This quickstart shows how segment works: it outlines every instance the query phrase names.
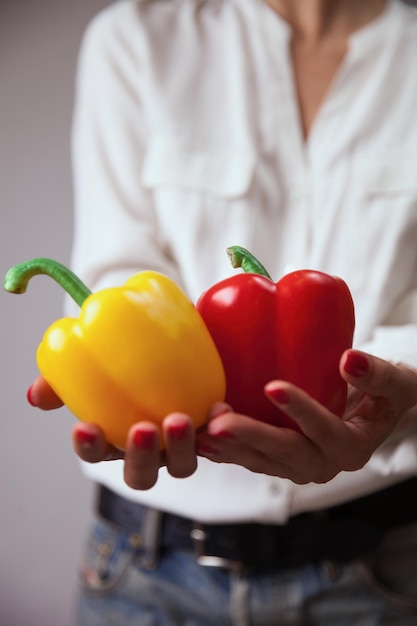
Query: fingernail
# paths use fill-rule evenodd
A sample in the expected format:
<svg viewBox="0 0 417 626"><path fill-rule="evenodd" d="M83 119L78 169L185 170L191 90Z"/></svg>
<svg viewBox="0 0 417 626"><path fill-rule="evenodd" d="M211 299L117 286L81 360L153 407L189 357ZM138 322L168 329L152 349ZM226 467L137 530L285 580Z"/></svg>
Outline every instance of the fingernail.
<svg viewBox="0 0 417 626"><path fill-rule="evenodd" d="M219 450L209 445L204 444L197 446L197 455L202 456L215 456L219 454Z"/></svg>
<svg viewBox="0 0 417 626"><path fill-rule="evenodd" d="M369 368L369 361L364 355L353 352L348 352L346 358L344 366L344 370L349 374L353 376L358 377L362 376L366 374Z"/></svg>
<svg viewBox="0 0 417 626"><path fill-rule="evenodd" d="M155 445L156 437L156 433L154 430L138 429L134 432L133 438L133 442L136 448L145 451L151 450Z"/></svg>
<svg viewBox="0 0 417 626"><path fill-rule="evenodd" d="M33 394L33 385L31 385L28 389L26 393L26 397L29 404L33 407L37 407L37 406L34 401Z"/></svg>
<svg viewBox="0 0 417 626"><path fill-rule="evenodd" d="M228 405L223 403L215 403L211 408L209 416L211 420L212 419L213 419L220 416L230 412L232 412L232 408Z"/></svg>
<svg viewBox="0 0 417 626"><path fill-rule="evenodd" d="M283 388L277 387L279 388L266 388L265 391L266 395L272 399L276 403L281 405L285 405L289 404L290 400L288 393Z"/></svg>
<svg viewBox="0 0 417 626"><path fill-rule="evenodd" d="M186 424L171 424L168 428L169 437L174 440L179 441L185 440L189 435L190 431L190 427L188 423Z"/></svg>
<svg viewBox="0 0 417 626"><path fill-rule="evenodd" d="M95 444L97 439L95 434L93 433L87 432L80 430L81 431L77 431L76 435L77 441L83 448L90 448L94 447Z"/></svg>
<svg viewBox="0 0 417 626"><path fill-rule="evenodd" d="M222 430L214 433L210 432L211 435L217 438L224 439L234 440L235 439L235 435L226 430Z"/></svg>

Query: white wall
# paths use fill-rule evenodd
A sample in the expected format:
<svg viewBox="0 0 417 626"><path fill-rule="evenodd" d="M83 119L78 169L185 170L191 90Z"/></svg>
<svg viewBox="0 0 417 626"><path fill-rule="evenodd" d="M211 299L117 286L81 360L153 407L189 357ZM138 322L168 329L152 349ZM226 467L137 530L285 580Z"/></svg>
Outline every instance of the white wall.
<svg viewBox="0 0 417 626"><path fill-rule="evenodd" d="M25 398L26 389L36 374L35 351L45 329L55 319L61 316L62 292L50 279L39 277L33 280L26 296L12 296L0 290L0 357L1 361L0 416L0 626L71 626L79 555L91 513L92 487L83 477L70 445L70 433L74 418L65 410L44 413L29 406ZM1 0L0 7L0 278L14 264L35 256L49 256L68 263L72 231L72 204L69 156L69 143L75 64L81 35L90 17L109 2L105 0Z"/></svg>

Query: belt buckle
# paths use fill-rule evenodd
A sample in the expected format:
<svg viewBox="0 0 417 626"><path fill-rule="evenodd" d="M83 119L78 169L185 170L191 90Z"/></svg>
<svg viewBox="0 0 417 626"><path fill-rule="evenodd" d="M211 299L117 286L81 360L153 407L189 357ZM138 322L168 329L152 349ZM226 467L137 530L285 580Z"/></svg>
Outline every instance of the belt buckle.
<svg viewBox="0 0 417 626"><path fill-rule="evenodd" d="M224 558L219 556L206 554L206 546L207 534L202 524L194 524L194 525L190 533L193 545L195 557L198 564L204 567L210 567L229 570L235 572L241 572L244 566L242 562Z"/></svg>

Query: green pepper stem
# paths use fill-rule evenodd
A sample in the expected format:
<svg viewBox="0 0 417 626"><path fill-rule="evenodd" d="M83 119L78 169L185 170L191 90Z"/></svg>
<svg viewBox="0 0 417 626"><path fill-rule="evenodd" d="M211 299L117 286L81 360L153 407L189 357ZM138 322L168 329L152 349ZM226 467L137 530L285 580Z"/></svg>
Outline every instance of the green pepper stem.
<svg viewBox="0 0 417 626"><path fill-rule="evenodd" d="M34 258L11 268L7 273L4 280L4 286L5 290L12 293L20 294L26 292L29 280L36 275L47 275L57 282L72 298L80 307L86 298L92 293L80 279L70 270L59 262L46 258Z"/></svg>
<svg viewBox="0 0 417 626"><path fill-rule="evenodd" d="M227 249L227 253L234 268L242 268L245 273L253 273L261 275L271 280L273 280L264 266L245 248L238 246L232 246Z"/></svg>

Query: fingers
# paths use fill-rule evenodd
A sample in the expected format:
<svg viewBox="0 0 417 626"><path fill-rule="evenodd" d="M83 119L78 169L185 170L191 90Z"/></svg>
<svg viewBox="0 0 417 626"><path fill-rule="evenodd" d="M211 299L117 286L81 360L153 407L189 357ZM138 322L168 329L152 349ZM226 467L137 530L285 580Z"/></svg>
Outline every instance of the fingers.
<svg viewBox="0 0 417 626"><path fill-rule="evenodd" d="M195 432L191 419L184 414L174 413L164 420L162 434L166 451L161 455L161 436L156 425L149 422L142 422L132 427L128 435L125 452L110 444L101 429L95 424L82 422L75 425L72 435L73 448L77 455L86 462L95 463L110 460L125 459L124 474L126 483L134 489L149 489L156 483L160 466L165 463L168 471L173 477L182 478L189 476L196 470L197 460L195 449ZM63 404L43 377L39 376L28 390L27 399L32 406L45 410L60 408ZM220 404L214 412L220 410Z"/></svg>
<svg viewBox="0 0 417 626"><path fill-rule="evenodd" d="M364 466L374 452L398 425L406 412L417 405L417 372L400 365L395 365L355 350L347 350L340 361L340 371L345 380L352 385L349 403L343 419L333 414L300 389L284 381L272 381L266 385L265 392L269 399L299 425L301 433L293 429L273 426L233 412L225 405L219 407L212 416L205 433L199 433L197 440L198 453L216 462L236 463L253 471L288 478L294 482L301 484L308 482L322 483L330 480L341 471L355 471Z"/></svg>
<svg viewBox="0 0 417 626"><path fill-rule="evenodd" d="M83 460L90 463L95 463L106 460L122 459L124 455L122 451L108 443L102 430L96 424L80 422L75 425L72 432L72 439L74 451Z"/></svg>
<svg viewBox="0 0 417 626"><path fill-rule="evenodd" d="M252 471L259 473L272 474L287 478L292 478L291 459L295 447L302 445L303 436L293 429L281 428L255 420L247 416L228 412L217 417L207 426L207 432L199 435L197 439L197 450L199 454L217 462L226 462L242 465Z"/></svg>
<svg viewBox="0 0 417 626"><path fill-rule="evenodd" d="M173 413L165 418L162 425L162 437L165 449L161 455L161 436L156 425L150 422L142 422L134 426L129 432L125 456L124 477L127 484L134 489L143 490L151 488L157 482L160 465L166 465L168 471L173 477L184 478L191 475L197 469L197 459L195 451L195 431L191 420L187 415L180 413Z"/></svg>
<svg viewBox="0 0 417 626"><path fill-rule="evenodd" d="M377 397L385 398L398 410L403 412L417 404L417 372L402 365L396 365L381 359L356 350L348 350L343 354L340 364L340 371L345 380L361 391Z"/></svg>
<svg viewBox="0 0 417 626"><path fill-rule="evenodd" d="M45 410L52 410L60 407L64 404L55 393L50 386L42 376L39 376L29 388L27 392L27 401L33 406Z"/></svg>
<svg viewBox="0 0 417 626"><path fill-rule="evenodd" d="M229 413L222 414L211 421L207 428L207 433L199 435L197 449L200 454L216 462L227 462L242 465L250 470L289 479L298 484L327 482L343 469L350 470L357 469L363 465L369 457L370 446L367 440L362 444L360 431L355 425L351 426L338 416L334 415L300 389L283 381L274 381L265 386L266 393L273 403L299 424L301 433L295 429L280 427L264 423L246 416Z"/></svg>
<svg viewBox="0 0 417 626"><path fill-rule="evenodd" d="M295 439L303 438L298 432L290 428L279 427L256 420L248 416L234 414L227 405L220 405L215 415L211 415L211 420L207 427L207 431L198 437L198 450L204 453L204 448L213 447L212 454L216 457L216 443L238 444L262 451L264 455L279 458L284 465ZM299 425L305 438L321 442L325 439L330 438L329 427L340 423L340 419L330 413L322 406L301 390L287 383L280 381L274 381L265 386L265 392L274 404L295 420Z"/></svg>
<svg viewBox="0 0 417 626"><path fill-rule="evenodd" d="M265 393L272 403L282 410L298 424L303 434L309 439L322 447L326 447L333 440L335 432L340 429L341 423L340 418L337 417L299 388L281 381L272 381L265 386Z"/></svg>
<svg viewBox="0 0 417 626"><path fill-rule="evenodd" d="M141 422L131 428L128 434L125 452L108 443L104 433L97 425L90 423L80 423L74 426L72 438L74 450L82 460L91 463L121 459L125 458L124 469L124 477L127 484L134 489L149 489L154 485L157 479L160 465L160 450L158 429L155 424L148 422Z"/></svg>
<svg viewBox="0 0 417 626"><path fill-rule="evenodd" d="M163 423L163 432L166 449L166 462L169 473L176 478L183 478L191 475L197 469L197 458L195 452L195 430L191 420L187 415L180 413L173 413L166 418Z"/></svg>
<svg viewBox="0 0 417 626"><path fill-rule="evenodd" d="M208 421L209 421L223 414L228 413L232 413L233 411L232 407L228 404L223 402L219 402L212 405L208 415Z"/></svg>
<svg viewBox="0 0 417 626"><path fill-rule="evenodd" d="M157 426L151 422L141 422L130 429L127 440L124 468L124 478L126 483L133 489L142 490L150 489L157 481L160 464L160 447L159 434Z"/></svg>

